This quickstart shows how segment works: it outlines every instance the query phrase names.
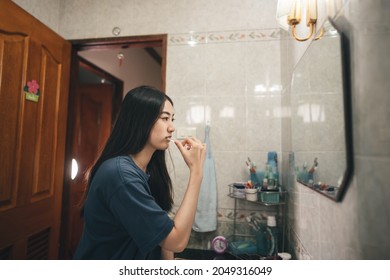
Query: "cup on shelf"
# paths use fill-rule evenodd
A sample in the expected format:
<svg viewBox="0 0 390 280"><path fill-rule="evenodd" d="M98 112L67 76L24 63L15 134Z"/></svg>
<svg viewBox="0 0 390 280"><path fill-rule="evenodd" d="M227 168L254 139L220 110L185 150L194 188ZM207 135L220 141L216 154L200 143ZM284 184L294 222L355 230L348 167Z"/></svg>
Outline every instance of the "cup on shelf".
<svg viewBox="0 0 390 280"><path fill-rule="evenodd" d="M246 188L245 191L245 196L248 201L257 201L257 192L258 192L257 188Z"/></svg>

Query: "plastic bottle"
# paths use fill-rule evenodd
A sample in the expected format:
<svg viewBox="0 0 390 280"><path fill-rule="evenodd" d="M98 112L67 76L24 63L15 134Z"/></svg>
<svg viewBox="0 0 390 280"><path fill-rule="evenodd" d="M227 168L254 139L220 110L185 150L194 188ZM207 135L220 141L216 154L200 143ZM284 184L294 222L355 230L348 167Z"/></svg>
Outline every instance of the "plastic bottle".
<svg viewBox="0 0 390 280"><path fill-rule="evenodd" d="M270 172L273 174L273 178L276 180L279 180L278 165L277 152L273 151L269 151L271 152L268 152L267 161L267 166L268 164L270 168L269 171Z"/></svg>
<svg viewBox="0 0 390 280"><path fill-rule="evenodd" d="M268 216L267 219L267 232L268 250L267 255L270 257L277 257L278 255L278 230L276 222L276 217L274 216Z"/></svg>
<svg viewBox="0 0 390 280"><path fill-rule="evenodd" d="M257 188L260 185L260 181L259 183L257 176L255 172L250 172L250 179L253 185L253 186Z"/></svg>
<svg viewBox="0 0 390 280"><path fill-rule="evenodd" d="M268 180L269 179L265 178L263 180L262 186L262 190L265 191L268 189Z"/></svg>
<svg viewBox="0 0 390 280"><path fill-rule="evenodd" d="M270 170L268 174L269 175L268 178L268 189L272 189L271 190L275 189L275 182L274 173Z"/></svg>
<svg viewBox="0 0 390 280"><path fill-rule="evenodd" d="M261 189L262 191L266 191L268 188L268 165L265 166L265 167L263 179L261 185Z"/></svg>

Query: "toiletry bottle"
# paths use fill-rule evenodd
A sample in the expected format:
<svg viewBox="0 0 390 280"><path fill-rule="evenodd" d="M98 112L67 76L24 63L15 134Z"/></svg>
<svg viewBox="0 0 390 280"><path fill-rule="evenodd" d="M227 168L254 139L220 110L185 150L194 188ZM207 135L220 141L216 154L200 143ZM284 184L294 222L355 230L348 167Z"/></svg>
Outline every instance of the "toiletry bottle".
<svg viewBox="0 0 390 280"><path fill-rule="evenodd" d="M275 259L278 255L278 230L276 222L276 217L274 216L268 216L267 219L267 235L268 247L268 251L267 253L268 257L275 257Z"/></svg>
<svg viewBox="0 0 390 280"><path fill-rule="evenodd" d="M307 166L307 162L305 161L303 165L302 176L302 181L305 183L309 182L308 181L308 173Z"/></svg>
<svg viewBox="0 0 390 280"><path fill-rule="evenodd" d="M270 170L268 174L268 189L272 190L275 189L275 182L274 173Z"/></svg>
<svg viewBox="0 0 390 280"><path fill-rule="evenodd" d="M314 183L314 172L310 172L310 170L307 174L307 184L312 187Z"/></svg>
<svg viewBox="0 0 390 280"><path fill-rule="evenodd" d="M268 187L268 183L269 171L269 167L267 163L265 166L264 176L263 178L261 191L267 191Z"/></svg>
<svg viewBox="0 0 390 280"><path fill-rule="evenodd" d="M274 165L267 165L269 166L268 177L268 189L271 190L275 190L276 188L276 183L278 179L277 176L277 171L276 173L275 169L276 171L275 162Z"/></svg>
<svg viewBox="0 0 390 280"><path fill-rule="evenodd" d="M260 181L259 183L256 173L257 172L252 172L251 170L250 175L250 179L254 187L256 188L260 185Z"/></svg>
<svg viewBox="0 0 390 280"><path fill-rule="evenodd" d="M268 187L268 179L266 178L264 178L262 184L262 189L260 190L264 191L267 191Z"/></svg>
<svg viewBox="0 0 390 280"><path fill-rule="evenodd" d="M273 176L273 178L279 180L278 165L277 152L273 151L269 151L271 152L268 152L267 163L268 166L269 164L269 172L271 172Z"/></svg>

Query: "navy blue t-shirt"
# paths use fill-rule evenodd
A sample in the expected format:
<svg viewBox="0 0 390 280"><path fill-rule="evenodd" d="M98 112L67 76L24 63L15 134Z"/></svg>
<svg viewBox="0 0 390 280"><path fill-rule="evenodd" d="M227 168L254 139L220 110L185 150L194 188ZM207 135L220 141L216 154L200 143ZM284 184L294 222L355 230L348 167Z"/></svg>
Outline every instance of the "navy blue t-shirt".
<svg viewBox="0 0 390 280"><path fill-rule="evenodd" d="M148 176L133 161L130 156L121 156L104 161L97 171L91 183L84 210L84 229L73 259L161 259L161 249L159 245L167 236L173 228L173 222L168 215L156 202L151 194L148 183Z"/></svg>

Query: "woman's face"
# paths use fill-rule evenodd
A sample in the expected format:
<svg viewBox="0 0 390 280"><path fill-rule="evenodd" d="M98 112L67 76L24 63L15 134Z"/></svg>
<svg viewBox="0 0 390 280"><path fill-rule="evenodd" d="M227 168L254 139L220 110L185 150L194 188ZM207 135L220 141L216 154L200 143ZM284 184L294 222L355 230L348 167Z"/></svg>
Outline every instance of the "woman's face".
<svg viewBox="0 0 390 280"><path fill-rule="evenodd" d="M164 150L168 148L172 135L175 130L173 123L174 117L174 110L172 105L169 101L165 101L164 107L158 119L152 128L151 131L148 142L148 144L157 150Z"/></svg>

